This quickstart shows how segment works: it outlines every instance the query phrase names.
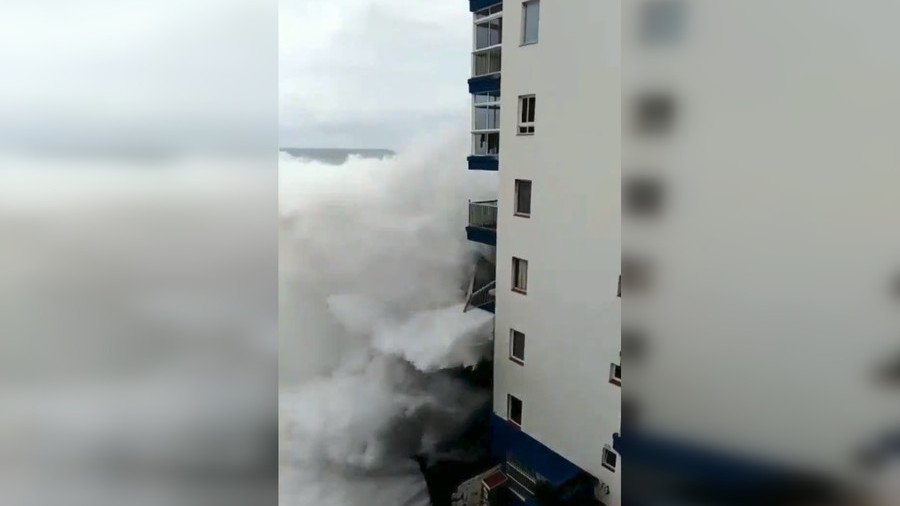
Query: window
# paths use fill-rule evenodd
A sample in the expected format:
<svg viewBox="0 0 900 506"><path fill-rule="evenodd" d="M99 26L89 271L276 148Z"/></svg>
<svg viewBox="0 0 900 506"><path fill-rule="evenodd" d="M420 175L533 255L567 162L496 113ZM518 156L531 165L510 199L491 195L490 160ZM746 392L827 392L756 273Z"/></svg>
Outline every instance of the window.
<svg viewBox="0 0 900 506"><path fill-rule="evenodd" d="M663 190L662 183L655 177L642 176L629 179L625 185L625 193L624 198L626 207L631 214L640 217L648 217L657 215L661 210L663 202Z"/></svg>
<svg viewBox="0 0 900 506"><path fill-rule="evenodd" d="M472 153L477 156L493 156L499 153L500 96L498 91L475 94L473 98L473 142Z"/></svg>
<svg viewBox="0 0 900 506"><path fill-rule="evenodd" d="M473 100L475 105L499 103L500 99L500 91L489 91L491 92L477 93L473 96Z"/></svg>
<svg viewBox="0 0 900 506"><path fill-rule="evenodd" d="M681 37L684 30L685 18L685 6L681 0L653 0L643 5L641 16L640 36L643 43L649 45L669 45L678 41Z"/></svg>
<svg viewBox="0 0 900 506"><path fill-rule="evenodd" d="M636 107L637 130L640 134L649 135L656 135L668 133L673 127L676 111L675 103L671 96L664 93L649 93L639 98Z"/></svg>
<svg viewBox="0 0 900 506"><path fill-rule="evenodd" d="M473 131L484 131L486 130L499 131L500 117L500 96L499 91L491 91L493 92L480 93L473 95Z"/></svg>
<svg viewBox="0 0 900 506"><path fill-rule="evenodd" d="M473 77L481 76L496 73L501 71L501 49L497 47L477 51L473 55Z"/></svg>
<svg viewBox="0 0 900 506"><path fill-rule="evenodd" d="M508 393L508 414L507 416L508 420L518 426L522 426L523 406L523 401Z"/></svg>
<svg viewBox="0 0 900 506"><path fill-rule="evenodd" d="M474 13L476 21L477 20L493 15L502 11L502 3L498 3L494 5L480 10Z"/></svg>
<svg viewBox="0 0 900 506"><path fill-rule="evenodd" d="M519 258L513 257L512 262L512 290L524 294L527 292L527 279L528 261Z"/></svg>
<svg viewBox="0 0 900 506"><path fill-rule="evenodd" d="M531 202L532 182L527 180L517 180L515 182L515 215L525 217L530 217Z"/></svg>
<svg viewBox="0 0 900 506"><path fill-rule="evenodd" d="M639 293L646 290L650 287L651 279L650 264L644 259L626 253L622 255L621 262L621 266L623 289L623 293Z"/></svg>
<svg viewBox="0 0 900 506"><path fill-rule="evenodd" d="M490 133L477 133L473 134L473 154L477 156L494 156L498 154L499 150L499 132L492 132Z"/></svg>
<svg viewBox="0 0 900 506"><path fill-rule="evenodd" d="M540 4L539 0L530 0L523 3L522 40L522 45L538 43L539 19Z"/></svg>
<svg viewBox="0 0 900 506"><path fill-rule="evenodd" d="M611 363L610 366L609 382L615 385L621 386L621 364Z"/></svg>
<svg viewBox="0 0 900 506"><path fill-rule="evenodd" d="M520 364L524 365L525 355L525 334L514 329L510 329L510 359Z"/></svg>
<svg viewBox="0 0 900 506"><path fill-rule="evenodd" d="M476 50L498 45L502 44L502 18L498 17L493 19L482 22L476 22L475 27L475 48Z"/></svg>
<svg viewBox="0 0 900 506"><path fill-rule="evenodd" d="M493 104L478 104L474 106L473 118L474 120L474 130L498 130L500 122L500 106L498 102Z"/></svg>
<svg viewBox="0 0 900 506"><path fill-rule="evenodd" d="M528 135L533 134L535 130L534 125L536 100L534 95L519 96L519 116L518 133L521 135Z"/></svg>
<svg viewBox="0 0 900 506"><path fill-rule="evenodd" d="M617 454L607 447L604 446L602 454L602 465L606 468L614 472L615 472L618 458Z"/></svg>
<svg viewBox="0 0 900 506"><path fill-rule="evenodd" d="M621 333L622 353L625 358L633 363L641 359L646 354L646 337L640 330L622 324Z"/></svg>

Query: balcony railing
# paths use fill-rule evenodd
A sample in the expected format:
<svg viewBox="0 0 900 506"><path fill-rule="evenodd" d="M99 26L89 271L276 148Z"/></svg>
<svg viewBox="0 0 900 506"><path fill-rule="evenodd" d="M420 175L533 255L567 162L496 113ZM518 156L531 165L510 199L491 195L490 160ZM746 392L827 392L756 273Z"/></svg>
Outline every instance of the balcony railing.
<svg viewBox="0 0 900 506"><path fill-rule="evenodd" d="M481 308L489 305L495 303L495 281L491 281L491 282L472 292L467 301L464 312L474 308Z"/></svg>
<svg viewBox="0 0 900 506"><path fill-rule="evenodd" d="M476 264L473 269L473 274L470 280L467 292L466 303L464 308L464 312L476 308L480 308L490 312L494 312L495 292L495 274L496 266L491 262L482 257Z"/></svg>
<svg viewBox="0 0 900 506"><path fill-rule="evenodd" d="M470 227L474 227L493 230L497 229L497 200L490 201L469 201L469 219L468 223Z"/></svg>

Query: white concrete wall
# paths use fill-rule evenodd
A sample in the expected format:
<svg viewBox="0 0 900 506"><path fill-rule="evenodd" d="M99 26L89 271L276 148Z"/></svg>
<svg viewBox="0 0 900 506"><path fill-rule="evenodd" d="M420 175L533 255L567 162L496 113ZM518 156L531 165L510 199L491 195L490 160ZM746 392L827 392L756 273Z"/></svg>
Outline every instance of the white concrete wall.
<svg viewBox="0 0 900 506"><path fill-rule="evenodd" d="M498 241L494 406L497 414L505 418L508 392L524 400L524 431L608 484L613 493L603 501L618 505L619 473L612 473L600 465L603 446L612 444L612 434L620 429L620 388L608 383L609 364L620 360L620 299L616 298L620 263L620 84L619 46L620 2L616 0L541 0L539 43L521 47L521 2L507 0L504 4L504 23ZM536 135L517 136L518 95L536 94ZM531 218L514 217L514 179L533 180ZM511 257L528 259L528 292L525 296L511 291ZM525 366L508 360L508 339L510 327L526 333Z"/></svg>
<svg viewBox="0 0 900 506"><path fill-rule="evenodd" d="M636 45L640 2L629 3L623 19L625 95L645 89L670 89L678 99L677 129L658 140L627 139L623 153L626 178L634 172L655 173L667 183L665 214L653 222L623 220L625 248L652 262L653 290L644 295L626 294L623 319L648 331L647 357L624 368L626 387L640 402L640 419L646 428L757 458L850 477L859 472L854 453L871 436L900 418L896 397L878 389L872 372L879 361L898 351L897 299L891 295L890 278L900 272L900 154L896 132L900 111L900 33L896 29L900 2L827 0L805 1L760 0L752 2L689 1L684 39L668 48L642 48ZM504 158L504 179L519 168ZM504 254L520 245L504 238Z"/></svg>

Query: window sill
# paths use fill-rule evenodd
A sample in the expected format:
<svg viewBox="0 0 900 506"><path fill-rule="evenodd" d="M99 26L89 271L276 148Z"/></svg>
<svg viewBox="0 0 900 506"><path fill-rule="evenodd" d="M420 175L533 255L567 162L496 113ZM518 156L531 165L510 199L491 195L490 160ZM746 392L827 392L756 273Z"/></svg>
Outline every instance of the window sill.
<svg viewBox="0 0 900 506"><path fill-rule="evenodd" d="M530 218L530 214L522 213L514 213L514 216L519 217L526 218Z"/></svg>
<svg viewBox="0 0 900 506"><path fill-rule="evenodd" d="M511 361L521 366L523 366L525 365L524 361L512 356L509 357L510 361Z"/></svg>
<svg viewBox="0 0 900 506"><path fill-rule="evenodd" d="M607 464L603 463L602 466L608 470L615 473L616 471L615 467L613 467Z"/></svg>
<svg viewBox="0 0 900 506"><path fill-rule="evenodd" d="M523 295L527 295L527 290L520 289L515 287L514 286L511 290L516 293L518 293Z"/></svg>
<svg viewBox="0 0 900 506"><path fill-rule="evenodd" d="M535 41L531 42L522 42L519 44L519 48L520 47L532 46L538 44L539 41Z"/></svg>
<svg viewBox="0 0 900 506"><path fill-rule="evenodd" d="M533 132L527 133L519 132L518 131L517 136L533 136L536 134Z"/></svg>
<svg viewBox="0 0 900 506"><path fill-rule="evenodd" d="M507 422L512 426L517 429L521 430L521 424L516 422L511 419L507 418Z"/></svg>
<svg viewBox="0 0 900 506"><path fill-rule="evenodd" d="M621 380L619 379L611 379L610 378L609 383L614 385L617 386L621 386Z"/></svg>

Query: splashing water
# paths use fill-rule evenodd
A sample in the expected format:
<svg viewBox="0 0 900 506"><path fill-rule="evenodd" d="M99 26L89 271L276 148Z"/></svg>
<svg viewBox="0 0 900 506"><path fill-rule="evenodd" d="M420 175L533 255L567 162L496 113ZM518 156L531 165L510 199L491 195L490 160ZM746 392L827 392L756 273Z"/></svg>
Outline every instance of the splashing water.
<svg viewBox="0 0 900 506"><path fill-rule="evenodd" d="M280 170L281 441L281 504L301 506L428 505L425 483L411 456L434 454L439 443L451 439L465 427L474 411L488 402L488 393L476 390L442 370L476 363L490 352L491 315L481 311L463 312L464 288L478 250L464 239L465 200L491 194L490 184L474 185L459 161L464 159L464 142L432 143L387 159L352 158L338 166L281 155Z"/></svg>

